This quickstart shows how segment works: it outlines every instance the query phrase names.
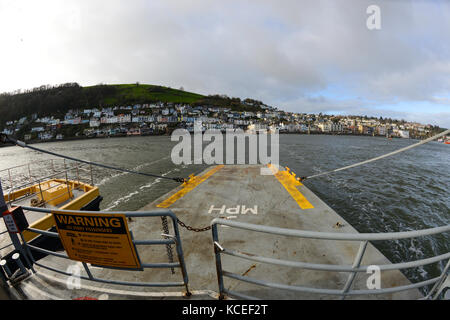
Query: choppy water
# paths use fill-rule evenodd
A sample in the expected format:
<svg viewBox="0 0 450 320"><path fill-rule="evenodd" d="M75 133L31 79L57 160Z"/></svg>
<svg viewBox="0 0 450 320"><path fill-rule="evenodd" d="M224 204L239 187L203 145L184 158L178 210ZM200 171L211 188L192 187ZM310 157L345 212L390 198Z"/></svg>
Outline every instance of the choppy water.
<svg viewBox="0 0 450 320"><path fill-rule="evenodd" d="M306 181L307 186L360 232L394 232L428 228L450 224L450 146L433 142L401 154L356 168ZM301 177L347 165L387 153L416 142L413 140L352 136L297 135L280 135L280 164L288 166ZM166 136L140 137L85 140L41 144L36 146L52 151L89 160L145 172L184 177L205 169L207 165L174 165L170 159L171 148L177 143ZM103 199L101 210L136 210L174 188L177 183L166 180L96 169L94 173L94 181L101 189ZM450 251L450 234L411 240L373 243L393 262L398 262L423 258ZM17 147L0 148L0 169L53 157ZM405 270L406 275L413 281L437 276L444 266L440 263L413 270ZM4 172L2 178L7 179ZM26 174L22 172L24 180Z"/></svg>

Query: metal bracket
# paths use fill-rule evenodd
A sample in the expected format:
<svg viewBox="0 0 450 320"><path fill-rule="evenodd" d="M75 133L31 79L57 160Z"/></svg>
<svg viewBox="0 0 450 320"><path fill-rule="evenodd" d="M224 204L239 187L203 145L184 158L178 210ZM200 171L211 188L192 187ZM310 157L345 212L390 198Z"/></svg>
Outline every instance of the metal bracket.
<svg viewBox="0 0 450 320"><path fill-rule="evenodd" d="M436 293L433 298L434 299L436 299L441 294L444 289L448 288L446 292L444 300L445 299L450 299L449 295L450 289L450 275L447 275L445 280L440 284L438 289Z"/></svg>
<svg viewBox="0 0 450 320"><path fill-rule="evenodd" d="M168 234L162 233L161 236L173 239L176 243L177 241L177 240L176 236Z"/></svg>
<svg viewBox="0 0 450 320"><path fill-rule="evenodd" d="M221 252L225 251L225 250L218 242L214 241L214 243L215 247L219 249Z"/></svg>

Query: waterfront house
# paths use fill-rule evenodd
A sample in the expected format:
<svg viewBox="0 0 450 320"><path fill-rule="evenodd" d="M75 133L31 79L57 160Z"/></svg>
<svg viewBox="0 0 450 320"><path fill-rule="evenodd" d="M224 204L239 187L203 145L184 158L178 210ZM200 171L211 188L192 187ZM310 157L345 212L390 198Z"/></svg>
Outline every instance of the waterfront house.
<svg viewBox="0 0 450 320"><path fill-rule="evenodd" d="M42 132L38 134L39 139L42 140L49 140L53 138L54 137L53 133L49 132Z"/></svg>
<svg viewBox="0 0 450 320"><path fill-rule="evenodd" d="M383 136L385 136L387 132L386 129L386 127L384 126L378 126L377 129L377 134Z"/></svg>
<svg viewBox="0 0 450 320"><path fill-rule="evenodd" d="M42 127L35 127L31 129L31 132L43 132L44 130L44 128Z"/></svg>
<svg viewBox="0 0 450 320"><path fill-rule="evenodd" d="M130 123L131 121L131 114L120 114L117 118L119 123Z"/></svg>
<svg viewBox="0 0 450 320"><path fill-rule="evenodd" d="M398 130L398 132L397 132L399 137L403 138L407 138L408 140L409 136L409 131L405 130Z"/></svg>
<svg viewBox="0 0 450 320"><path fill-rule="evenodd" d="M90 127L99 127L100 125L100 121L97 119L94 118L90 120L89 123Z"/></svg>

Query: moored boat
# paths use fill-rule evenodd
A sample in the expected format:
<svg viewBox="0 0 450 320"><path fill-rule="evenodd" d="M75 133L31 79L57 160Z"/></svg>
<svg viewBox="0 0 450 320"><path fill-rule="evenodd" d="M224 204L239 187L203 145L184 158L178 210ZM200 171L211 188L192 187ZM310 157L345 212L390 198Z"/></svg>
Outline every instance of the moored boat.
<svg viewBox="0 0 450 320"><path fill-rule="evenodd" d="M10 179L3 179L4 201L9 205L13 203L18 206L41 208L47 208L53 210L65 210L98 211L102 198L99 192L99 188L93 185L93 178L92 169L80 164L71 166L64 162L64 167L60 170L55 166L57 159L52 159L39 162L39 172L52 172L44 176L39 176L38 172L33 172L31 163L6 169L0 170L0 176L5 176ZM30 229L37 229L47 231L55 231L55 222L52 214L46 214L35 212L26 212L26 218ZM63 250L59 239L24 230L22 234L23 240L31 244L52 250L57 249ZM0 237L0 254L6 261L12 273L18 268L11 260L13 255L17 252L12 245L9 237ZM20 175L18 179L12 179L12 175L18 171L29 173ZM6 226L2 224L0 232L6 233ZM45 257L45 254L39 254L35 258L39 259Z"/></svg>

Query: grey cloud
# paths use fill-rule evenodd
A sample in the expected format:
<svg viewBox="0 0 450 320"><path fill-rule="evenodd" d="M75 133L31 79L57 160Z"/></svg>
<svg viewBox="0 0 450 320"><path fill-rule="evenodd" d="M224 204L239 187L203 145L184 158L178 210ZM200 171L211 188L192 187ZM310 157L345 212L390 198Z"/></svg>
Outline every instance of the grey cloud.
<svg viewBox="0 0 450 320"><path fill-rule="evenodd" d="M20 83L7 82L16 87L31 87L46 83L76 81L82 84L139 82L167 85L205 94L222 93L232 96L251 97L294 111L316 111L339 110L343 112L379 112L375 105L392 103L394 115L397 101L428 101L432 103L446 104L450 90L450 2L376 1L381 8L382 30L370 31L366 28L366 8L375 1L226 1L130 1L111 0L107 1L67 1L56 14L42 12L34 21L40 33L36 35L29 30L21 30L19 35L36 43L36 51L22 54L28 60L27 65L17 72L22 75ZM339 99L326 96L326 90L336 85L347 95L355 98ZM1 10L7 11L13 3L0 1ZM424 118L415 111L410 113L410 117ZM49 7L58 6L56 2L48 2Z"/></svg>

